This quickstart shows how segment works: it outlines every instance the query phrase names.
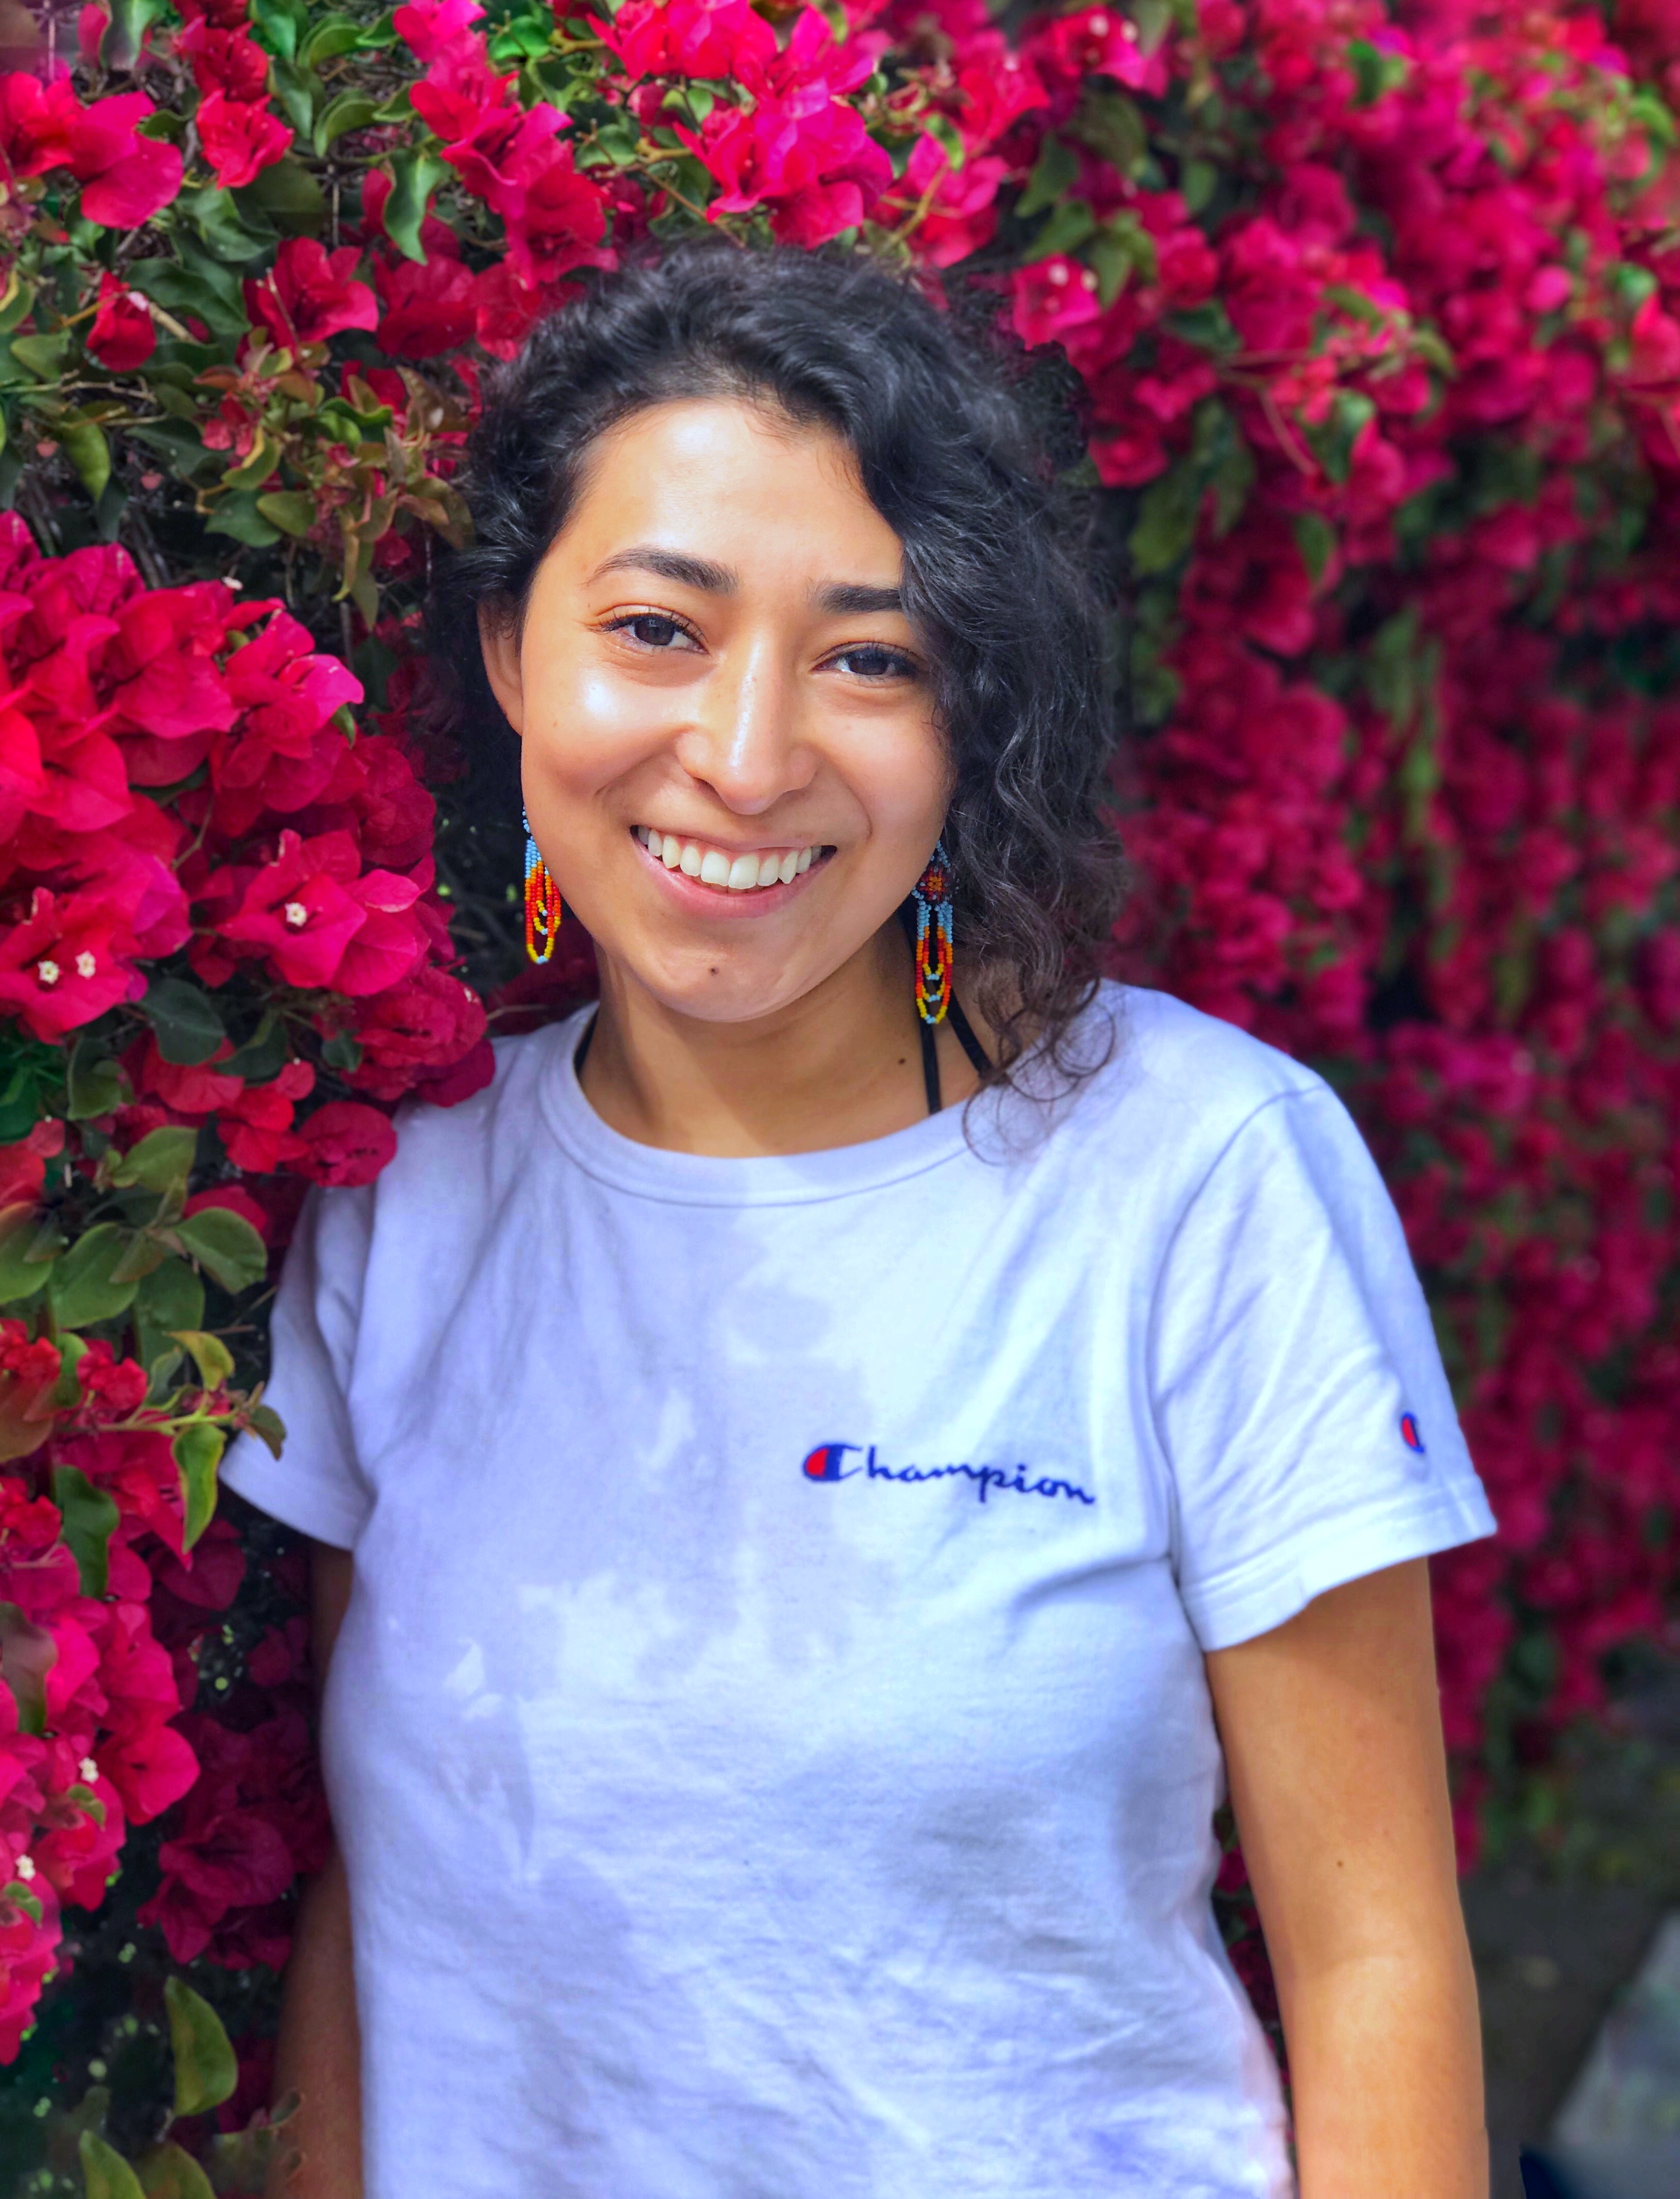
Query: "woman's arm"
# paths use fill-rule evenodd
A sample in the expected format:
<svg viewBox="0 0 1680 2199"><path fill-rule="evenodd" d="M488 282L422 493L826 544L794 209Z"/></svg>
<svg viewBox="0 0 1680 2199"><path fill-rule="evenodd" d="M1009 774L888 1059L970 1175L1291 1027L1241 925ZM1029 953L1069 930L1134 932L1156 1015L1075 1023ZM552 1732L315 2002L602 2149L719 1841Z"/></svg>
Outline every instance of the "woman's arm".
<svg viewBox="0 0 1680 2199"><path fill-rule="evenodd" d="M352 1966L348 1895L342 1861L335 1847L327 1866L306 1888L284 1986L275 2084L277 2098L295 2091L303 2102L288 2135L304 2155L301 2167L289 2179L277 2169L270 2179L269 2199L362 2199L359 2037ZM318 1686L323 1685L352 1587L352 1554L318 1543L312 1550L312 1637Z"/></svg>
<svg viewBox="0 0 1680 2199"><path fill-rule="evenodd" d="M1488 2173L1477 1998L1458 1895L1433 1656L1426 1566L1419 1560L1327 1592L1280 1628L1206 1659L1236 1815L1278 1986L1292 2073L1302 2199L1487 2199Z"/></svg>

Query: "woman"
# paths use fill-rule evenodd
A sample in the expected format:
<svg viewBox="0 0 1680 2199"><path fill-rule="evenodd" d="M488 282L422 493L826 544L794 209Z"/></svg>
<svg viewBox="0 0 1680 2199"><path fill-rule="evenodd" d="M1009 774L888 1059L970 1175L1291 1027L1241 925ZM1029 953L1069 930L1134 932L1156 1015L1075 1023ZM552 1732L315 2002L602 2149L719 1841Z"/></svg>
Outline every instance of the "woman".
<svg viewBox="0 0 1680 2199"><path fill-rule="evenodd" d="M387 1174L308 1210L276 1307L273 1397L290 1430L283 1460L244 1448L228 1479L315 1540L326 1771L341 1858L310 1892L288 1988L280 2082L300 2091L307 2199L979 2199L1280 2195L1293 2188L1278 2078L1210 1916L1214 1811L1228 1778L1280 1986L1307 2199L1471 2199L1485 2190L1474 1996L1456 1901L1423 1559L1490 1529L1394 1213L1348 1117L1310 1071L1167 998L1094 983L1115 901L1097 621L1021 381L909 289L856 263L691 248L611 280L540 331L493 394L472 458L476 542L445 586L445 665L473 653L522 749L541 952L547 872L597 943L599 1009L500 1047L495 1083L463 1106L409 1116Z"/></svg>

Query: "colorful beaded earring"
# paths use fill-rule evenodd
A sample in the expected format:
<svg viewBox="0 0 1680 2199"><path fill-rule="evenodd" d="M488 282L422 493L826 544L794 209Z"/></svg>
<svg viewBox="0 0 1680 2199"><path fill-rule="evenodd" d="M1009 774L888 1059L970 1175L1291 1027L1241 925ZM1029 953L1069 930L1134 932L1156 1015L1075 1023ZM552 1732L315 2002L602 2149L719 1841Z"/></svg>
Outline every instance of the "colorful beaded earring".
<svg viewBox="0 0 1680 2199"><path fill-rule="evenodd" d="M551 959L563 914L561 896L533 836L527 815L524 819L525 844L523 898L526 954L531 961L540 965Z"/></svg>
<svg viewBox="0 0 1680 2199"><path fill-rule="evenodd" d="M941 838L913 891L916 913L914 954L916 1005L924 1024L936 1025L944 1019L951 1003L954 960L953 914L950 864Z"/></svg>

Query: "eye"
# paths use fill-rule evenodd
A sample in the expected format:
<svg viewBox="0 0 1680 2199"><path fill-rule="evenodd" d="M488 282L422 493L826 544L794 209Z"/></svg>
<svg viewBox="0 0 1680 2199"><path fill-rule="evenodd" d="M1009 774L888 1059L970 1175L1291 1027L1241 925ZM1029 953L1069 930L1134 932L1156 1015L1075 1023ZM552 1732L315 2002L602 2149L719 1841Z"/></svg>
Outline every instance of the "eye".
<svg viewBox="0 0 1680 2199"><path fill-rule="evenodd" d="M828 660L830 665L862 679L877 681L890 679L918 677L920 668L913 658L883 644L860 644L847 649Z"/></svg>
<svg viewBox="0 0 1680 2199"><path fill-rule="evenodd" d="M636 645L655 650L669 650L681 645L698 648L698 642L690 631L669 614L644 610L608 621L606 631L627 635Z"/></svg>

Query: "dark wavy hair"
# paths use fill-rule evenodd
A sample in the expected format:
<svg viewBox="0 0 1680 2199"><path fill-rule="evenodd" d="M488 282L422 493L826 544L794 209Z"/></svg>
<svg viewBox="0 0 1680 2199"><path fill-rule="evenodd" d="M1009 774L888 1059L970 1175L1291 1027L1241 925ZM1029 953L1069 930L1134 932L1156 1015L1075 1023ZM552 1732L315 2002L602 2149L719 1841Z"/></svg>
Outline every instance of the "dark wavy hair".
<svg viewBox="0 0 1680 2199"><path fill-rule="evenodd" d="M1006 350L995 336L996 297L949 298L944 309L873 262L843 254L744 250L720 241L683 244L604 277L536 328L518 357L491 377L463 480L475 536L437 572L429 611L429 643L444 718L470 753L481 728L505 726L484 676L476 624L481 604L518 617L540 562L566 522L591 446L606 430L642 408L673 400L737 394L837 432L851 446L867 495L901 540L905 610L932 663L937 719L950 750L954 784L943 836L954 872L956 936L964 989L998 1035L998 1079L1037 1041L1067 1070L1069 1028L1093 995L1123 890L1123 860L1102 804L1117 726L1104 665L1105 610L1092 587L1089 503L1065 482L1082 451L1067 369Z"/></svg>

